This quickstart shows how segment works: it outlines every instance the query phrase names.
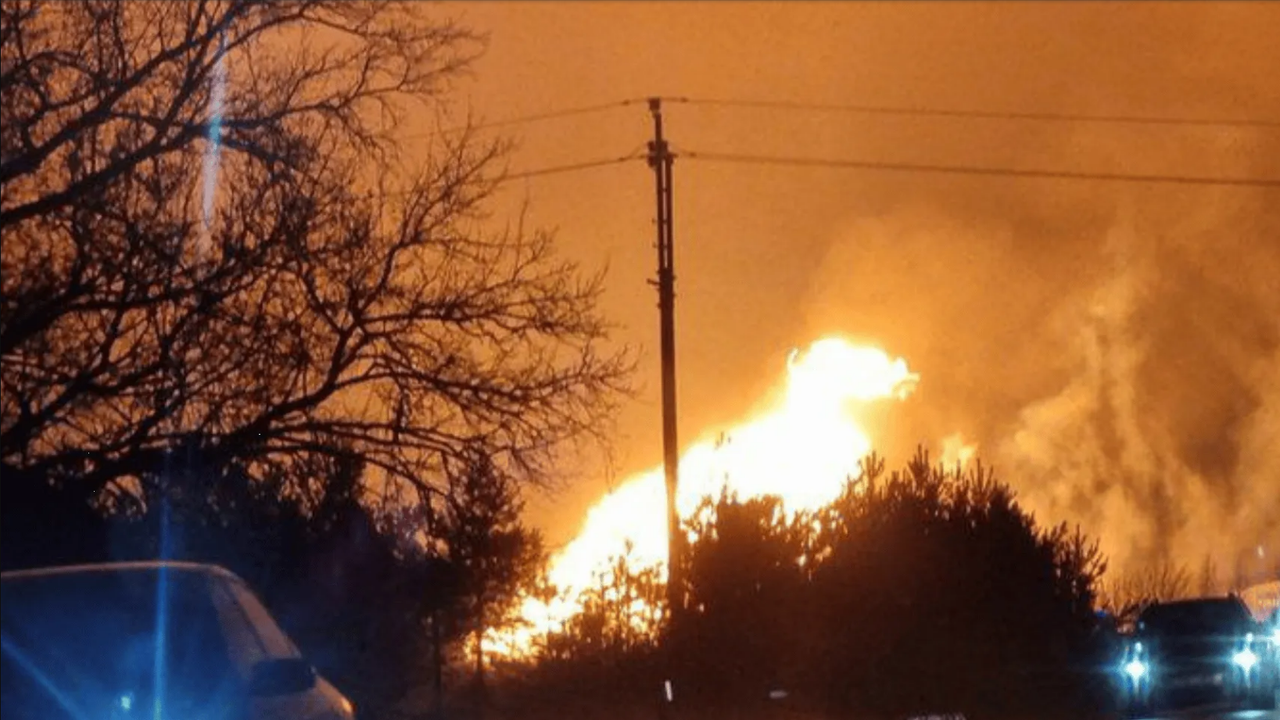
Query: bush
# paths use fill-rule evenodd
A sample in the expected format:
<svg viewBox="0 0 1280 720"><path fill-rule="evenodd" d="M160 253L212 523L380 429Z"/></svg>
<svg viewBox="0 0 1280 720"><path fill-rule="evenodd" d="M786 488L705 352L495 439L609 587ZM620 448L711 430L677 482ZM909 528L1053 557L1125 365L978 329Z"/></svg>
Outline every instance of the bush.
<svg viewBox="0 0 1280 720"><path fill-rule="evenodd" d="M922 450L905 469L885 476L883 462L873 457L834 503L815 514L787 517L777 500L720 498L694 530L690 556L687 686L708 703L758 702L773 688L786 688L793 702L836 712L894 713L955 710L995 713L1078 705L1090 677L1095 591L1104 566L1096 544L1063 525L1042 530L1017 504L1010 490L981 465L965 472L933 467Z"/></svg>
<svg viewBox="0 0 1280 720"><path fill-rule="evenodd" d="M511 717L589 717L655 713L663 679L674 679L679 717L894 717L935 712L964 712L967 716L1080 717L1095 708L1107 687L1102 658L1107 646L1095 628L1098 583L1105 567L1095 543L1065 525L1042 529L987 467L948 470L933 466L922 450L904 469L886 474L883 461L871 456L833 504L812 513L788 514L779 498L740 499L729 494L706 500L686 527L691 539L687 560L687 615L677 627L646 632L647 643L628 635L624 603L640 589L655 601L665 596L662 586L622 561L583 602L585 610L561 635L551 638L538 665L507 683L502 709ZM785 701L768 699L772 690L786 690Z"/></svg>

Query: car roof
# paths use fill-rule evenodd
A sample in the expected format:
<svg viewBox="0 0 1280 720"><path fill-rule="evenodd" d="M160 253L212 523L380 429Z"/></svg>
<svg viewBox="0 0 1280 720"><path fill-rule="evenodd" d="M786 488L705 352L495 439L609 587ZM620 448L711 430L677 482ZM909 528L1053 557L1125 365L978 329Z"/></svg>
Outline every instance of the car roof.
<svg viewBox="0 0 1280 720"><path fill-rule="evenodd" d="M1211 596L1152 603L1142 610L1137 621L1141 623L1157 615L1164 617L1175 616L1190 612L1197 612L1197 608L1236 608L1241 613L1252 618L1252 614L1249 609L1237 595L1231 594L1222 596Z"/></svg>
<svg viewBox="0 0 1280 720"><path fill-rule="evenodd" d="M1149 607L1174 608L1180 608L1201 605L1234 604L1241 604L1240 599L1234 595L1227 595L1223 596L1213 596L1185 599L1154 603Z"/></svg>
<svg viewBox="0 0 1280 720"><path fill-rule="evenodd" d="M1217 596L1183 598L1185 600L1172 600L1164 602L1152 602L1150 607L1186 607L1193 607L1199 605L1244 605L1244 602L1239 597L1234 594L1217 594Z"/></svg>
<svg viewBox="0 0 1280 720"><path fill-rule="evenodd" d="M161 560L139 561L70 565L8 571L0 573L0 581L18 580L32 578L41 578L98 573L119 573L152 572L163 569L212 575L231 580L240 580L232 572L218 565L183 561Z"/></svg>

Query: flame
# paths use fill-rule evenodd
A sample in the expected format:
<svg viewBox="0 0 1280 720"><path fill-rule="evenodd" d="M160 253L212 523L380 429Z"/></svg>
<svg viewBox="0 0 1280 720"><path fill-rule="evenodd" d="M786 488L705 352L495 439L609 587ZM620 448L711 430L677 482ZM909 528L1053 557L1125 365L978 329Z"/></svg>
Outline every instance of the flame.
<svg viewBox="0 0 1280 720"><path fill-rule="evenodd" d="M858 420L858 406L883 399L907 397L919 380L902 358L894 359L878 348L858 345L837 336L815 341L805 352L793 351L788 361L785 389L780 398L758 416L723 433L721 439L705 439L689 447L681 459L677 509L683 518L691 516L703 498L718 496L724 488L743 498L771 495L779 497L789 512L819 508L837 498L848 478L859 474L859 462L871 451L871 442ZM578 611L577 597L592 584L611 559L626 554L632 567L666 567L665 489L661 466L630 478L589 510L579 534L552 559L548 578L561 595L548 603L528 597L520 609L523 624L505 633L495 633L485 640L490 649L505 655L517 654L539 635L558 628Z"/></svg>
<svg viewBox="0 0 1280 720"><path fill-rule="evenodd" d="M968 443L962 433L957 432L942 439L942 450L941 461L942 465L949 468L954 467L966 467L976 457L977 449L976 443Z"/></svg>

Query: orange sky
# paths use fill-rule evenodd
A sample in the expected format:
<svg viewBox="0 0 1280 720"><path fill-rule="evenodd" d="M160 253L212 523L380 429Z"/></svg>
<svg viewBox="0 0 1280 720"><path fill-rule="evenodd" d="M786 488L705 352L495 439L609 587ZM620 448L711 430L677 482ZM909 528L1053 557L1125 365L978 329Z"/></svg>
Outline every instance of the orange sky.
<svg viewBox="0 0 1280 720"><path fill-rule="evenodd" d="M1255 450L1280 434L1280 194L1274 190L1229 190L705 164L677 159L674 176L680 424L684 441L742 418L778 383L788 349L835 331L867 339L908 360L923 380L913 399L876 419L882 444L895 455L959 429L978 439L983 455L1017 472L1010 478L1040 509L1105 525L1148 500L1160 506L1153 528L1178 526L1181 505L1164 506L1159 484L1190 473L1231 507L1280 472ZM894 105L993 111L1280 119L1280 6L1263 3L529 3L473 2L429 6L490 34L490 48L454 98L491 120L652 95ZM678 150L1117 172L1280 177L1280 131L898 117L670 106L667 133ZM660 457L656 295L646 282L654 273L652 176L640 163L515 182L503 196L513 204L527 197L535 223L558 228L563 252L591 267L610 266L603 310L619 327L616 338L639 349L638 398L621 412L615 450L618 476L653 466ZM516 127L515 171L621 155L643 146L651 129L643 106ZM1134 459L1139 485L1100 473L1096 462L1065 478L1044 446L1050 436L1086 445L1100 458L1128 458L1169 450L1178 457L1175 470ZM535 516L561 542L607 484L604 471L582 467L569 491L533 501ZM1133 501L1118 510L1107 489L1123 485Z"/></svg>

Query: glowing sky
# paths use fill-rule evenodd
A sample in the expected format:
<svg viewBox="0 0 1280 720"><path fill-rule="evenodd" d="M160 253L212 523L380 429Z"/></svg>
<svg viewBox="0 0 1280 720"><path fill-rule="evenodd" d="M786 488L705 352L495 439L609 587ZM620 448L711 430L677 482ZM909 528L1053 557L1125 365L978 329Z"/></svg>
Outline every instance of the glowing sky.
<svg viewBox="0 0 1280 720"><path fill-rule="evenodd" d="M1217 190L700 164L677 159L674 178L680 421L686 442L750 416L775 390L788 351L832 332L866 340L905 358L926 382L908 401L875 411L868 423L875 440L892 454L961 429L972 435L1036 508L1108 527L1138 511L1145 513L1117 543L1146 545L1188 526L1187 545L1226 526L1276 534L1280 467L1264 450L1280 441L1280 202L1275 190ZM928 3L481 3L433 6L491 34L489 51L455 95L457 106L496 119L655 94L1010 111L1280 119L1280 7L1264 3L1004 4ZM668 136L679 149L1122 172L1280 176L1280 131L869 116L675 106L668 109ZM614 479L651 467L660 456L656 314L653 288L652 179L642 163L517 182L503 195L512 205L530 199L532 221L557 228L564 252L591 267L611 267L603 310L618 326L617 340L639 348L638 396L618 416ZM648 140L648 116L638 107L517 127L513 170L622 155ZM586 460L567 491L532 503L554 543L567 539L611 478ZM1185 518L1187 508L1215 508L1196 523Z"/></svg>

